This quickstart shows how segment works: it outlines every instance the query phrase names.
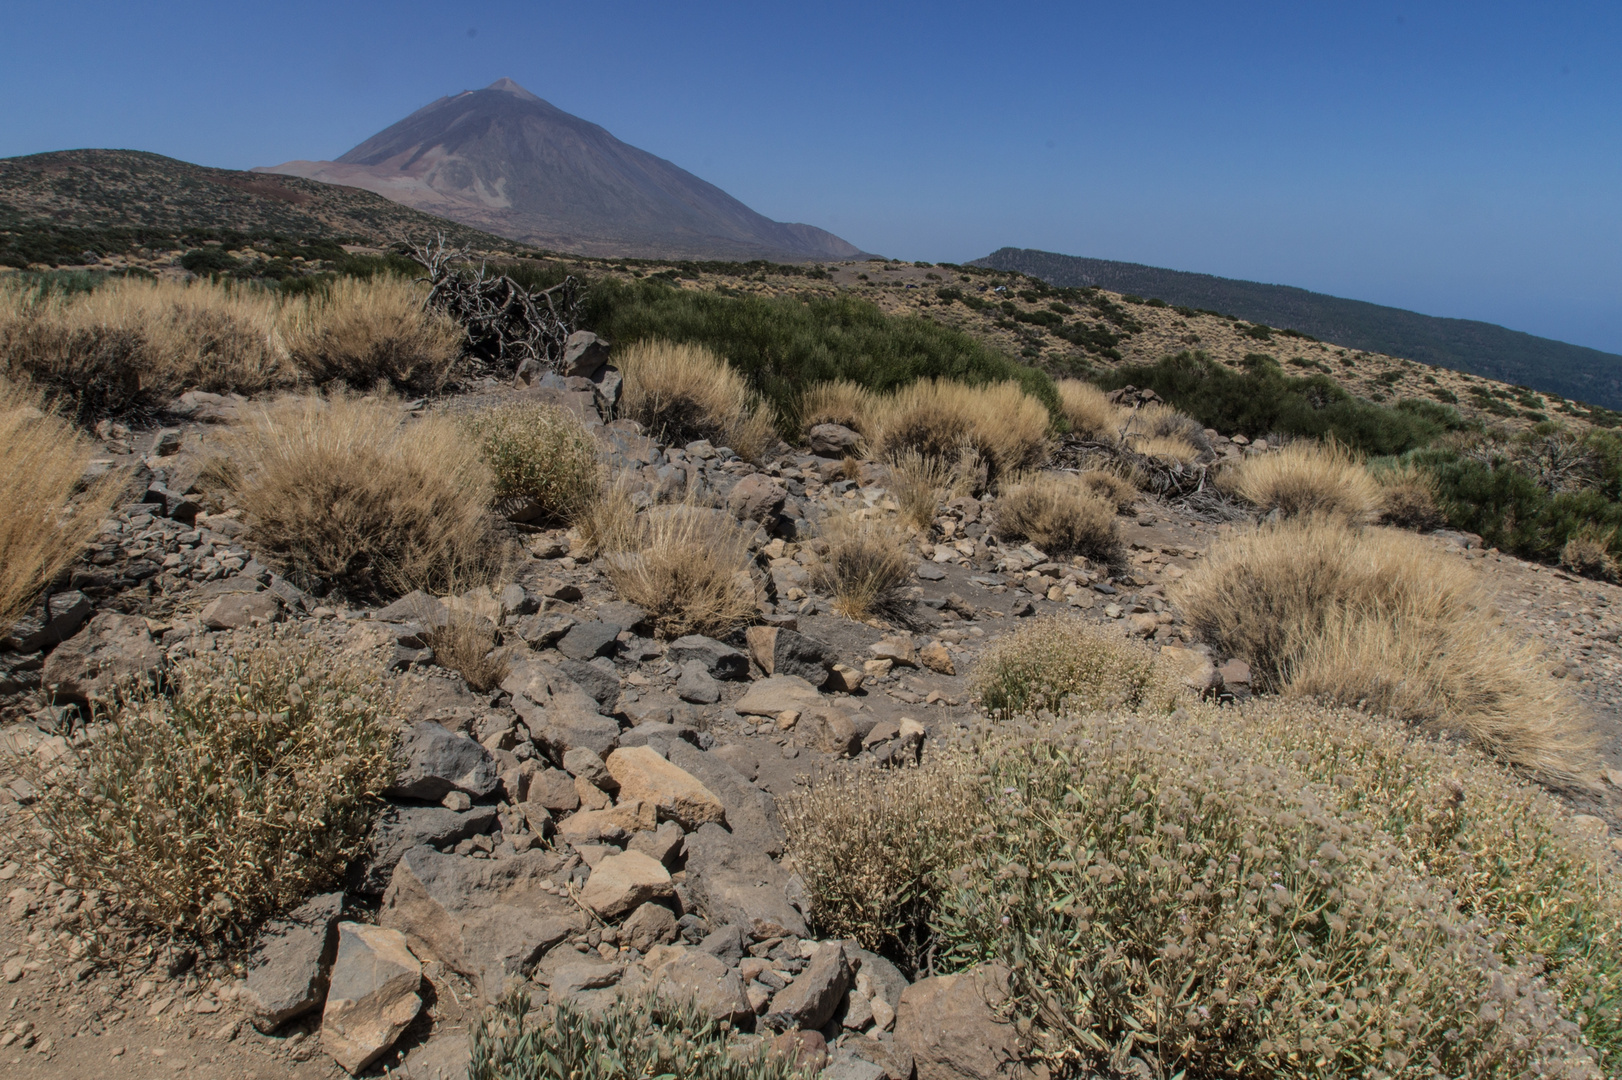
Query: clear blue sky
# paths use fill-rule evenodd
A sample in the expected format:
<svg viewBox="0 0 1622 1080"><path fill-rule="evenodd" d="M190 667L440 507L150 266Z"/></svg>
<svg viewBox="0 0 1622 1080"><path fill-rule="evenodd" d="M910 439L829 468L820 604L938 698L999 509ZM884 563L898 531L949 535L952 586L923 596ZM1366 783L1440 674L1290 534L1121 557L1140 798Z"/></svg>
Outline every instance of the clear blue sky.
<svg viewBox="0 0 1622 1080"><path fill-rule="evenodd" d="M964 261L1008 244L1275 282L1437 314L1473 318L1622 353L1622 3L985 3L652 4L539 0L461 4L327 3L0 3L0 157L74 147L132 147L226 168L333 157L436 97L510 76L542 97L704 177L771 217L823 225L866 249L909 259Z"/></svg>

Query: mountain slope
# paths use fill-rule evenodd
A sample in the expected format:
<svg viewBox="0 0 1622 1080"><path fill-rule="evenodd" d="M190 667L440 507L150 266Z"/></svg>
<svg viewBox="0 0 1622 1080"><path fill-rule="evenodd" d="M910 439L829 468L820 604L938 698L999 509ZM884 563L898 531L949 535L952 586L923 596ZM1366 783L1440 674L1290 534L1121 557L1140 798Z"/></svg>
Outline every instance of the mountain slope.
<svg viewBox="0 0 1622 1080"><path fill-rule="evenodd" d="M1182 306L1219 311L1251 321L1296 330L1342 346L1397 356L1613 408L1622 408L1622 356L1531 335L1481 321L1435 317L1396 308L1315 293L1303 289L1026 249L1003 248L973 264L996 269L1021 272L1059 286L1091 286L1158 299Z"/></svg>
<svg viewBox="0 0 1622 1080"><path fill-rule="evenodd" d="M622 142L602 128L558 109L506 78L484 89L441 98L360 144L333 162L294 161L254 171L294 175L366 188L405 204L505 236L552 249L602 256L808 260L838 260L862 255L856 247L814 226L772 222L716 187L665 160Z"/></svg>
<svg viewBox="0 0 1622 1080"><path fill-rule="evenodd" d="M498 238L394 203L371 192L302 179L204 167L144 151L85 149L0 159L0 263L15 264L77 262L86 248L104 253L134 245L177 245L182 237L217 232L302 238L342 239L378 246L401 240L425 240L441 229L460 242L485 247L511 246Z"/></svg>

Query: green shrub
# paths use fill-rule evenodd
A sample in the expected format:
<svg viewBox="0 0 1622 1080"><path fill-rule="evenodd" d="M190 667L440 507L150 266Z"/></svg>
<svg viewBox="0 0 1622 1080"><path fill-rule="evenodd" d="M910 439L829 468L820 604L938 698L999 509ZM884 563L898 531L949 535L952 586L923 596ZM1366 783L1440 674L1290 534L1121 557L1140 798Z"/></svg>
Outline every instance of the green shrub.
<svg viewBox="0 0 1622 1080"><path fill-rule="evenodd" d="M602 491L603 473L595 437L574 412L556 405L515 403L476 412L466 419L467 427L480 446L483 459L491 470L495 498L504 502L523 503L526 519L566 522L585 509Z"/></svg>
<svg viewBox="0 0 1622 1080"><path fill-rule="evenodd" d="M1064 1073L1085 1069L1120 1074L1135 1056L1158 1076L1381 1076L1598 1075L1575 1027L1541 991L1535 966L1518 966L1495 954L1487 930L1471 924L1380 828L1379 806L1361 811L1303 776L1274 738L1294 726L1315 735L1293 758L1322 752L1336 735L1308 709L1227 711L1199 706L1175 716L1101 715L983 747L979 765L992 815L971 858L953 871L936 920L939 954L950 968L997 959L1011 967L1015 1014L1032 1021L1033 1053Z"/></svg>
<svg viewBox="0 0 1622 1080"><path fill-rule="evenodd" d="M804 1074L785 1057L771 1054L768 1043L758 1041L749 1047L729 1045L728 1031L690 1004L646 997L620 1000L601 1013L581 1012L566 1004L531 1013L527 991L509 992L472 1031L468 1080L741 1080L791 1080Z"/></svg>
<svg viewBox="0 0 1622 1080"><path fill-rule="evenodd" d="M1058 403L1051 381L1041 372L1012 360L962 332L922 318L886 316L872 303L853 297L812 298L727 297L650 280L634 282L604 279L592 283L583 302L582 323L621 346L651 338L703 345L724 357L784 416L791 416L803 388L817 382L843 378L876 391L889 391L926 377L978 384L1013 380L1054 412Z"/></svg>
<svg viewBox="0 0 1622 1080"><path fill-rule="evenodd" d="M1253 438L1275 433L1334 439L1351 449L1370 455L1395 454L1426 446L1440 434L1464 424L1461 418L1438 403L1414 401L1391 409L1358 399L1324 373L1292 378L1272 358L1263 354L1249 354L1237 372L1211 360L1203 353L1185 351L1152 364L1120 367L1100 379L1106 390L1131 385L1150 388L1177 408L1195 417L1202 426Z"/></svg>
<svg viewBox="0 0 1622 1080"><path fill-rule="evenodd" d="M88 888L104 889L122 898L139 920L158 928L204 937L241 932L258 920L332 886L363 848L391 771L393 701L375 667L281 627L237 635L174 667L165 696L137 688L101 717L99 735L79 753L74 780L48 789L40 811L62 864Z"/></svg>
<svg viewBox="0 0 1622 1080"><path fill-rule="evenodd" d="M1179 694L1178 672L1148 647L1093 626L1077 617L1056 615L1039 618L997 640L974 665L969 688L989 714L1006 721L1019 714L1033 714L1042 710L1084 712L1120 707L1171 710Z"/></svg>

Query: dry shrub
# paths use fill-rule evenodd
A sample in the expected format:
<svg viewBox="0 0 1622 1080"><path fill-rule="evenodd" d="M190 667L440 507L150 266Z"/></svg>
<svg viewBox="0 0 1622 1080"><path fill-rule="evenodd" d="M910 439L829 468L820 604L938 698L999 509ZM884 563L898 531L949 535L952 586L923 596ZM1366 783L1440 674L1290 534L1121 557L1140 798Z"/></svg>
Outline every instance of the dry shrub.
<svg viewBox="0 0 1622 1080"><path fill-rule="evenodd" d="M1195 464L1200 459L1200 450L1191 442L1176 436L1143 436L1129 439L1128 445L1134 451L1145 456L1186 466Z"/></svg>
<svg viewBox="0 0 1622 1080"><path fill-rule="evenodd" d="M1137 502L1139 495L1137 487L1130 481L1112 472L1100 469L1091 469L1077 474L1077 479L1091 492L1115 506L1118 512L1125 513Z"/></svg>
<svg viewBox="0 0 1622 1080"><path fill-rule="evenodd" d="M295 363L310 380L323 385L335 382L357 389L369 388L382 380L399 389L430 391L439 389L462 350L466 334L450 316L423 310L424 291L417 285L397 276L383 275L367 279L339 278L326 289L292 305L288 313L288 349Z"/></svg>
<svg viewBox="0 0 1622 1080"><path fill-rule="evenodd" d="M795 867L811 898L812 919L820 937L853 939L862 947L898 958L912 971L920 967L929 941L929 928L946 874L965 859L964 849L985 816L969 755L960 752L935 753L923 768L894 770L841 770L828 773L811 785L788 794L779 804Z"/></svg>
<svg viewBox="0 0 1622 1080"><path fill-rule="evenodd" d="M722 638L755 613L754 587L748 572L750 536L726 513L687 502L655 507L609 526L602 538L602 568L623 599L642 607L653 621L657 635L669 639L693 633Z"/></svg>
<svg viewBox="0 0 1622 1080"><path fill-rule="evenodd" d="M495 625L488 617L466 612L454 612L443 625L435 626L426 631L423 642L433 651L435 664L461 675L471 690L482 693L495 690L510 672L510 665L505 655L497 649L498 637Z"/></svg>
<svg viewBox="0 0 1622 1080"><path fill-rule="evenodd" d="M1118 708L1170 711L1181 693L1179 675L1173 664L1145 645L1100 629L1074 616L1058 615L1037 618L994 642L975 665L969 687L985 709L1000 719L1040 712L1089 712Z"/></svg>
<svg viewBox="0 0 1622 1080"><path fill-rule="evenodd" d="M1445 516L1438 505L1436 483L1431 473L1410 464L1380 470L1374 475L1378 486L1378 516L1381 523L1419 531L1431 531L1445 524Z"/></svg>
<svg viewBox="0 0 1622 1080"><path fill-rule="evenodd" d="M850 618L860 620L874 617L897 618L907 613L902 593L918 564L907 548L907 538L895 525L879 517L833 514L823 523L821 537L828 546L810 571L814 587L832 598L832 608Z"/></svg>
<svg viewBox="0 0 1622 1080"><path fill-rule="evenodd" d="M1153 440L1171 440L1176 443L1193 447L1196 454L1211 452L1211 446L1203 428L1196 419L1164 403L1148 402L1124 413L1122 427L1124 438L1135 446L1138 438Z"/></svg>
<svg viewBox="0 0 1622 1080"><path fill-rule="evenodd" d="M806 435L813 426L826 423L841 425L865 436L873 429L873 417L878 400L871 390L847 380L832 380L812 385L801 393L798 404L801 433Z"/></svg>
<svg viewBox="0 0 1622 1080"><path fill-rule="evenodd" d="M927 534L952 484L952 469L942 461L913 450L902 450L891 457L889 464L888 490L897 502L902 521Z"/></svg>
<svg viewBox="0 0 1622 1080"><path fill-rule="evenodd" d="M258 410L229 435L233 468L228 477L233 494L247 513L255 550L303 586L323 593L332 586L355 598L380 598L422 588L433 592L490 580L506 554L491 533L489 472L460 425L451 419L431 416L407 425L398 402L336 395L330 399L290 398Z"/></svg>
<svg viewBox="0 0 1622 1080"><path fill-rule="evenodd" d="M1380 505L1380 488L1352 453L1334 442L1323 444L1302 440L1277 451L1250 456L1234 468L1228 482L1235 494L1265 512L1277 511L1283 517L1334 513L1354 522L1366 521Z"/></svg>
<svg viewBox="0 0 1622 1080"><path fill-rule="evenodd" d="M1619 576L1618 560L1610 553L1615 540L1616 530L1604 530L1590 525L1580 530L1566 542L1561 553L1560 563L1577 574L1597 579L1616 580Z"/></svg>
<svg viewBox="0 0 1622 1080"><path fill-rule="evenodd" d="M987 467L989 479L1041 465L1048 453L1049 415L1043 406L1012 382L975 386L941 380L921 380L904 387L879 403L877 449L888 459L911 450L946 463L958 463L965 447L972 448Z"/></svg>
<svg viewBox="0 0 1622 1080"><path fill-rule="evenodd" d="M1381 828L1401 824L1374 798L1357 803L1365 778L1354 769L1304 776L1303 762L1334 757L1340 732L1314 722L1310 709L1286 713L1193 706L1173 714L1102 714L989 741L975 764L988 819L934 903L935 956L950 969L998 958L1011 968L1012 1009L1030 1034L1032 1054L1057 1074L1320 1077L1539 1076L1598 1077L1594 1056L1543 987L1540 961L1495 953L1494 927L1473 922L1451 893ZM1290 750L1279 748L1278 735L1299 731Z"/></svg>
<svg viewBox="0 0 1622 1080"><path fill-rule="evenodd" d="M535 403L513 403L482 410L464 419L492 474L495 497L506 515L528 521L569 522L586 513L602 493L604 472L596 438L574 411L554 405Z"/></svg>
<svg viewBox="0 0 1622 1080"><path fill-rule="evenodd" d="M746 459L757 460L775 438L771 410L749 388L743 377L720 357L703 346L656 341L636 342L615 355L624 380L621 413L642 423L658 440L677 446L705 438L718 446L727 446Z"/></svg>
<svg viewBox="0 0 1622 1080"><path fill-rule="evenodd" d="M1505 629L1471 567L1412 534L1385 529L1348 529L1340 519L1297 518L1265 525L1217 544L1195 570L1179 582L1174 595L1193 629L1217 649L1248 660L1258 687L1365 705L1407 720L1463 734L1506 761L1558 782L1575 782L1592 771L1593 734L1579 707L1545 674L1535 651Z"/></svg>
<svg viewBox="0 0 1622 1080"><path fill-rule="evenodd" d="M1116 507L1098 495L1084 482L1071 474L1046 472L1021 476L1006 484L995 505L994 535L1003 540L1030 541L1050 556L1076 554L1104 564L1120 560L1122 551L1115 520Z"/></svg>
<svg viewBox="0 0 1622 1080"><path fill-rule="evenodd" d="M289 359L280 328L280 305L273 295L257 288L123 279L105 283L89 293L42 295L15 288L0 288L0 374L27 379L77 402L81 416L123 411L135 406L161 404L186 388L250 394L295 384L298 372Z"/></svg>
<svg viewBox="0 0 1622 1080"><path fill-rule="evenodd" d="M43 408L39 396L0 377L0 502L6 509L0 520L0 637L26 612L42 588L79 556L120 494L120 485L113 477L93 484L76 496L93 450L92 444L66 421Z"/></svg>
<svg viewBox="0 0 1622 1080"><path fill-rule="evenodd" d="M1074 433L1089 439L1112 441L1117 438L1123 422L1122 409L1108 400L1107 393L1095 385L1081 380L1067 379L1056 382L1062 412Z"/></svg>
<svg viewBox="0 0 1622 1080"><path fill-rule="evenodd" d="M332 885L364 847L391 773L393 702L378 671L284 627L236 634L214 650L180 662L170 673L167 697L136 691L105 716L97 737L78 754L73 778L47 790L40 812L64 867L88 887L120 896L139 919L155 927L206 937L241 930Z"/></svg>

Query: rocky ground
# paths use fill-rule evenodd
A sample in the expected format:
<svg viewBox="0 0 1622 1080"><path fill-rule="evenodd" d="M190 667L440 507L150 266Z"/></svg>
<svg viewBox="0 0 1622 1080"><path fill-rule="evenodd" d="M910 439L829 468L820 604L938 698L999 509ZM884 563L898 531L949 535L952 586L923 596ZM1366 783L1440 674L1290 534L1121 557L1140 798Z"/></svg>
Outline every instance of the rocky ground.
<svg viewBox="0 0 1622 1080"><path fill-rule="evenodd" d="M1165 647L1193 649L1164 593L1233 524L1147 498L1119 520L1128 563L1104 568L994 541L985 527L995 504L955 499L920 539L909 625L870 625L836 616L811 584L816 521L834 505L879 515L896 512L879 468L847 480L839 459L784 449L758 468L706 443L661 447L624 419L601 425L602 384L552 378L531 389L487 388L483 396L555 399L598 421L605 457L657 498L706 491L718 507L754 526L760 623L724 642L696 636L663 642L562 531L524 531L525 560L504 587L451 602L483 610L499 624L512 669L496 691L477 693L435 662L423 636L450 614L446 603L418 594L369 611L310 597L254 560L244 524L197 490L213 434L240 403L197 393L178 401L173 426L144 432L104 425L105 468L126 470L141 498L118 509L66 588L0 645L0 689L7 703L0 748L0 1066L13 1077L171 1076L328 1078L351 1068L421 1078L458 1075L469 1024L511 980L526 980L536 999L598 1005L622 990L664 986L848 1080L904 1079L938 1061L987 1070L1011 1036L985 1008L988 987L973 979L908 979L890 962L847 943L814 941L786 844L777 800L825 770L905 767L947 734L986 722L967 693L965 677L988 644L1033 614L1065 611ZM265 927L253 952L209 957L127 933L104 898L44 874L33 840L31 768L47 768L82 736L43 692L71 701L212 644L218 633L274 619L304 621L334 649L377 650L402 696L403 765L367 856L338 890ZM1610 764L1622 770L1618 589L1481 550L1475 537L1439 532L1435 542L1476 563L1497 587L1508 617L1545 644L1549 661L1593 707ZM1595 828L1622 828L1615 788L1569 797ZM1246 694L1249 673L1217 656L1226 693ZM1267 452L1216 438L1223 455Z"/></svg>

